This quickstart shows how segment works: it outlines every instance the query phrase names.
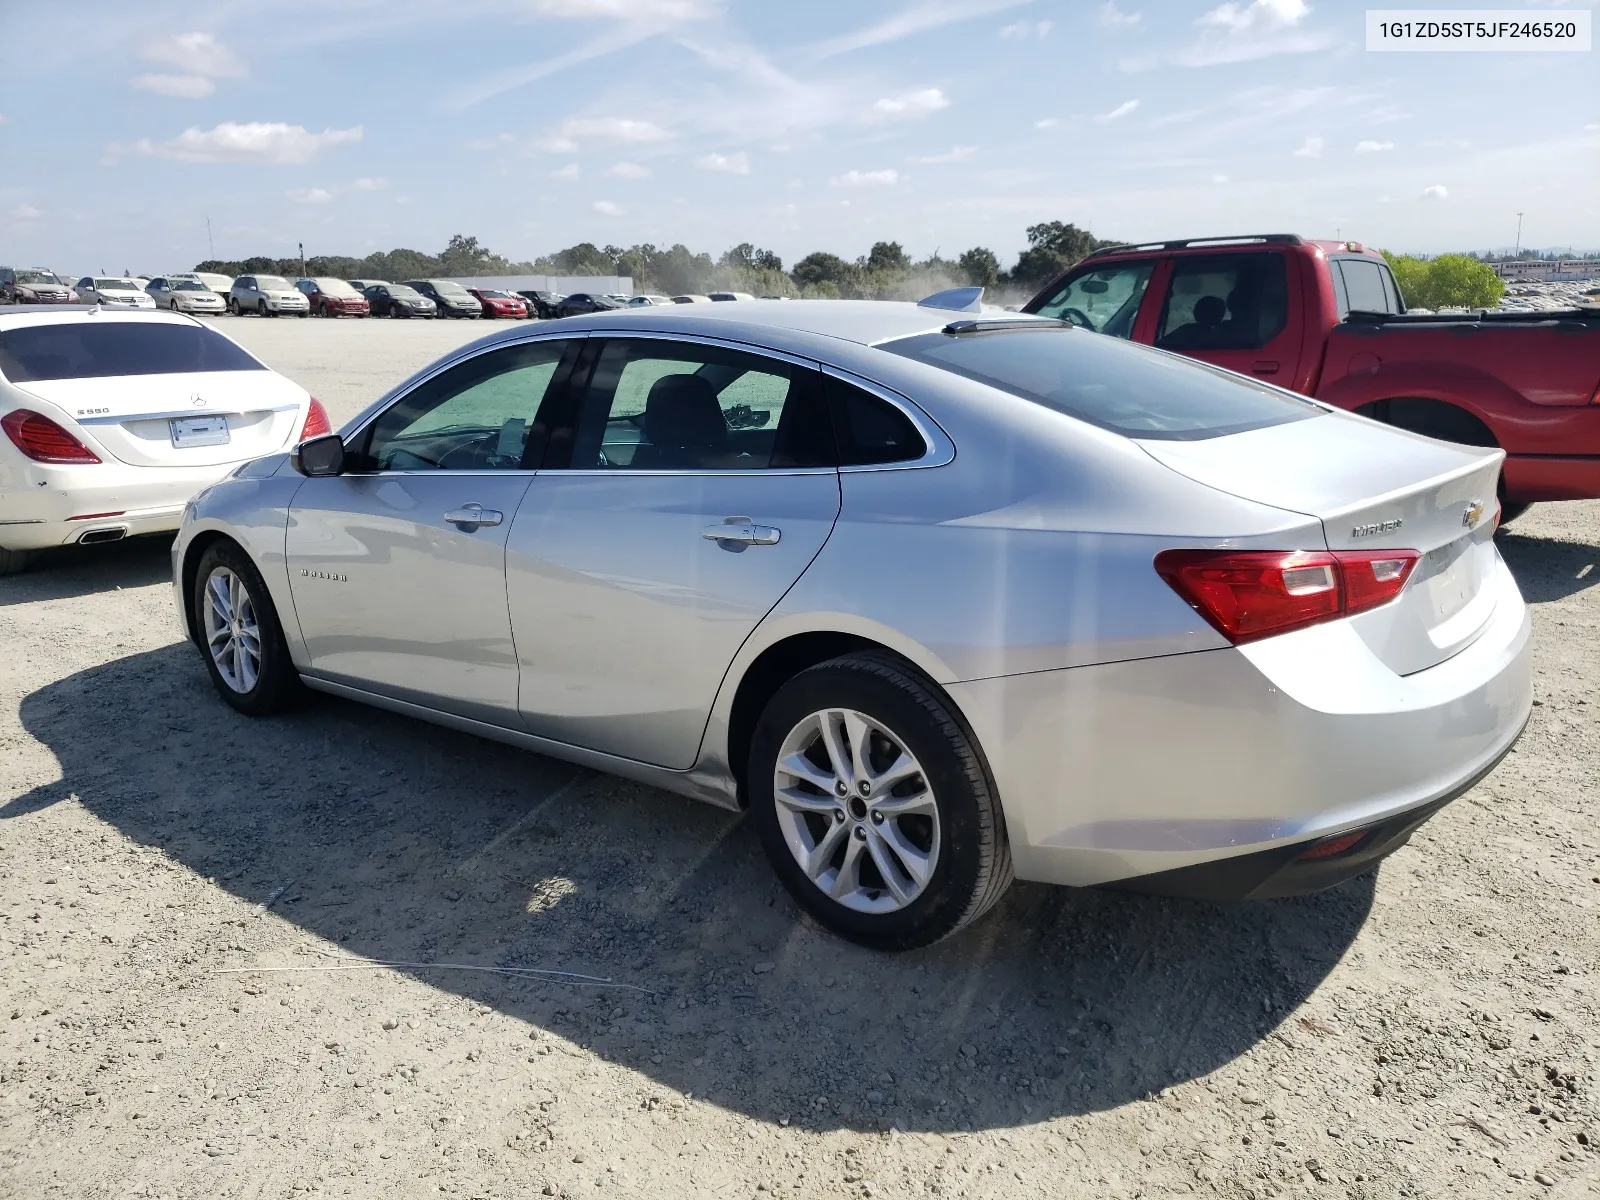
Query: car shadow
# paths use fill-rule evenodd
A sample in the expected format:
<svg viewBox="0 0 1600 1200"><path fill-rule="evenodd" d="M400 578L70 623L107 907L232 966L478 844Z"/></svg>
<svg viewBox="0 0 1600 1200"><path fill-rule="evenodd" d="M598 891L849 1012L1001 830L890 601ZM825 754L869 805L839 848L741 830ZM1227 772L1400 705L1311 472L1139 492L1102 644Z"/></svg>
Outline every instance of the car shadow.
<svg viewBox="0 0 1600 1200"><path fill-rule="evenodd" d="M1562 599L1600 583L1600 548L1594 544L1521 533L1511 529L1504 529L1495 536L1502 556L1510 568L1525 599L1534 605Z"/></svg>
<svg viewBox="0 0 1600 1200"><path fill-rule="evenodd" d="M24 573L0 578L0 607L18 604L98 594L170 581L172 571L170 554L173 537L169 534L133 538L101 545L56 547L31 553Z"/></svg>
<svg viewBox="0 0 1600 1200"><path fill-rule="evenodd" d="M193 648L178 644L88 669L27 695L20 709L24 727L59 759L62 779L0 804L0 820L21 819L69 795L139 844L156 847L197 874L353 954L402 963L460 963L582 972L630 987L585 987L420 966L401 968L422 980L566 1037L651 1079L759 1119L785 1119L807 1127L947 1131L1017 1126L1059 1115L1103 1110L1210 1072L1251 1048L1306 998L1345 953L1373 904L1372 876L1314 897L1231 908L1019 883L992 913L964 934L926 950L894 956L866 951L827 935L799 912L770 873L748 821L723 810L355 704L321 697L289 717L251 721L217 700Z"/></svg>

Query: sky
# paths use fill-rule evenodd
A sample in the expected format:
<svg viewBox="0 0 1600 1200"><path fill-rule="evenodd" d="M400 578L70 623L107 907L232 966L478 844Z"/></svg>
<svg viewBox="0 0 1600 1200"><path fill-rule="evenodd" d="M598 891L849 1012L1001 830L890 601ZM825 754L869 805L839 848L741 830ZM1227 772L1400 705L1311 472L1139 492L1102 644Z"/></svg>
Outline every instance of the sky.
<svg viewBox="0 0 1600 1200"><path fill-rule="evenodd" d="M1406 252L1510 248L1521 216L1523 246L1600 248L1600 63L1590 54L1392 54L1364 50L1364 6L1327 0L934 0L773 2L769 0L149 0L0 1L0 263L149 273L184 269L205 258L366 253L403 246L434 252L460 232L517 261L575 244L681 243L716 254L742 240L777 251L787 264L818 248L855 258L878 240L899 240L915 258L985 246L1011 262L1034 222L1067 220L1103 237L1137 241L1269 231L1354 239ZM1591 11L1595 0L1546 0L1526 10Z"/></svg>

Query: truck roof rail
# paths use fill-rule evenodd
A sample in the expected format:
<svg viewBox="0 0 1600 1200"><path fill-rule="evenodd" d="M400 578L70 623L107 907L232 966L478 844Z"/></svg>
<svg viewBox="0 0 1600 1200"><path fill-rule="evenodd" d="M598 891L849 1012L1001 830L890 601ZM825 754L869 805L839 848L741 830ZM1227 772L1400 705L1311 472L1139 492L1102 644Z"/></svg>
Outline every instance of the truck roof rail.
<svg viewBox="0 0 1600 1200"><path fill-rule="evenodd" d="M1100 248L1087 255L1083 262L1102 255L1132 251L1164 251L1200 247L1262 244L1303 245L1305 240L1297 234L1277 233L1173 240L1160 242L1119 244Z"/></svg>

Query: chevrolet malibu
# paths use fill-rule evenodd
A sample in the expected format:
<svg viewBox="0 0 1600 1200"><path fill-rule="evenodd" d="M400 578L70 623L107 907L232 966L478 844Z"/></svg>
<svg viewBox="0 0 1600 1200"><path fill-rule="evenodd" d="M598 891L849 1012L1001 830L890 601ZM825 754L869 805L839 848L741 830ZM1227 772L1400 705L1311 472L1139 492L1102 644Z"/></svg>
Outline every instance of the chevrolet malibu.
<svg viewBox="0 0 1600 1200"><path fill-rule="evenodd" d="M613 311L492 335L437 361L332 434L245 466L192 502L173 550L178 612L223 699L246 714L272 713L311 687L750 812L773 868L799 903L837 933L879 949L922 946L974 922L1016 878L1208 898L1269 898L1325 888L1367 870L1507 754L1530 712L1529 614L1493 540L1500 451L1435 442L1203 364L1040 318L969 311L930 302L760 302Z"/></svg>
<svg viewBox="0 0 1600 1200"><path fill-rule="evenodd" d="M10 311L0 316L0 575L24 569L31 552L45 547L115 541L127 536L176 530L187 499L248 460L293 446L298 439L329 430L323 407L301 388L272 371L225 336L189 316L107 309Z"/></svg>

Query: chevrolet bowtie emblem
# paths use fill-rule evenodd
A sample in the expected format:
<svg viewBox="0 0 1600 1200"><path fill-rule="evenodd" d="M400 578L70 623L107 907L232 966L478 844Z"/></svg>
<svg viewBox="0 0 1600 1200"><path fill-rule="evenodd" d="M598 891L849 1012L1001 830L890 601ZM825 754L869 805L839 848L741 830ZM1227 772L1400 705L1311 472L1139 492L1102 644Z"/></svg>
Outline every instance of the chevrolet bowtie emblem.
<svg viewBox="0 0 1600 1200"><path fill-rule="evenodd" d="M1475 528L1481 520L1484 513L1484 504L1480 501L1473 501L1462 515L1462 525L1469 529Z"/></svg>

